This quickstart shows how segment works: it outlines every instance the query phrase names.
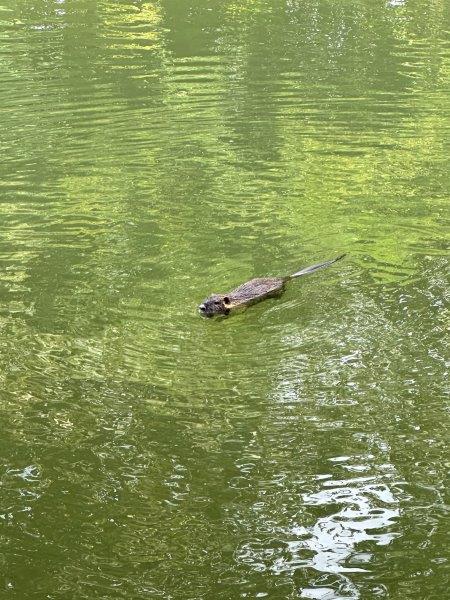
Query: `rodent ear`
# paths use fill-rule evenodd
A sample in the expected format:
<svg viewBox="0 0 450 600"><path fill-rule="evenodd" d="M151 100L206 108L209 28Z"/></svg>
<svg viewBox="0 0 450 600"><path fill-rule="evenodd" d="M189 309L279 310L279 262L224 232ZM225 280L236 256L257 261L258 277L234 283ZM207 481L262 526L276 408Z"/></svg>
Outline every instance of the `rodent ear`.
<svg viewBox="0 0 450 600"><path fill-rule="evenodd" d="M223 299L224 304L230 304L230 298L226 296Z"/></svg>

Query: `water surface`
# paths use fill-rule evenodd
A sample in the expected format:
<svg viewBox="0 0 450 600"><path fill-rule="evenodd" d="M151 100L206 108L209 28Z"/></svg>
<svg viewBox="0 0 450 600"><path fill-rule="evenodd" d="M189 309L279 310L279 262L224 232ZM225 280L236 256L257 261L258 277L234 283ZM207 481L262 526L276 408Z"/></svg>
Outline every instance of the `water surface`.
<svg viewBox="0 0 450 600"><path fill-rule="evenodd" d="M210 1L4 0L0 8L0 406L0 597L17 599L270 598L441 600L448 594L448 457L447 316L448 282L448 50L446 2L418 0L251 0ZM344 252L349 256L329 269L292 283L282 299L268 301L226 320L202 320L196 304L213 291L226 291L251 277L286 274Z"/></svg>

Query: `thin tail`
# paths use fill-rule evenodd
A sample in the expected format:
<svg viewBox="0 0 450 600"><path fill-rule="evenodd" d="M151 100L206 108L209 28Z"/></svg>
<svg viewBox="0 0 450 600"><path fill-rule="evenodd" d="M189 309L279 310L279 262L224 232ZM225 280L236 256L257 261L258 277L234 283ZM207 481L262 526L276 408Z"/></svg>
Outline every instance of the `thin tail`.
<svg viewBox="0 0 450 600"><path fill-rule="evenodd" d="M327 267L331 265L346 256L344 253L336 258L322 263L315 264L300 270L300 271L296 272L290 276L291 279L312 273L316 271Z"/></svg>

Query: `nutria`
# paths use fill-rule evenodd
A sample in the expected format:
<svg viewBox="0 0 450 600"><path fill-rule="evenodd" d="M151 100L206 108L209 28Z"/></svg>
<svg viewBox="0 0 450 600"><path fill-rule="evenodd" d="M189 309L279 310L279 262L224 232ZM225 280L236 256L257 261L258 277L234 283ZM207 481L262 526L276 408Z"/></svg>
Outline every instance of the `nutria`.
<svg viewBox="0 0 450 600"><path fill-rule="evenodd" d="M228 315L234 309L245 307L263 300L267 298L279 296L284 292L286 283L292 279L314 272L320 269L325 268L343 258L345 253L337 258L310 266L300 270L289 276L285 277L270 277L253 279L243 284L231 291L225 294L213 294L202 302L198 307L201 314L206 317L210 317L220 315Z"/></svg>

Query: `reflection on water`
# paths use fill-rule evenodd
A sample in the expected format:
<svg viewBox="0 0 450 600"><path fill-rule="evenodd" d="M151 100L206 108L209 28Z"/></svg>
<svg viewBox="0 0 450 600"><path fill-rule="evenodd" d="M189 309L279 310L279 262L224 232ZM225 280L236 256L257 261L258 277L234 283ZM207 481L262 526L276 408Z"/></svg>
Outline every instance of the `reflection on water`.
<svg viewBox="0 0 450 600"><path fill-rule="evenodd" d="M389 543L394 535L385 533L369 535L368 530L385 528L391 524L391 519L398 515L398 510L392 510L373 507L371 503L371 499L386 503L394 504L395 500L385 486L371 483L358 489L357 484L367 483L364 477L362 481L352 480L347 487L339 487L309 496L305 495L304 501L313 505L332 504L350 505L329 518L319 519L312 532L313 540L308 543L309 547L315 549L318 554L313 561L313 565L320 570L328 572L350 572L357 569L340 567L339 564L349 556L352 548L362 541L373 540L382 545ZM347 482L336 482L343 485ZM329 481L330 486L334 483Z"/></svg>
<svg viewBox="0 0 450 600"><path fill-rule="evenodd" d="M447 430L446 314L448 257L446 120L448 64L444 2L419 0L359 2L244 0L226 2L117 0L5 0L0 8L1 161L0 168L0 500L1 586L13 598L257 598L444 598L447 592L445 473ZM343 252L349 257L330 269L291 284L282 299L270 300L232 318L207 322L198 318L196 306L209 292L227 290L255 276L282 275Z"/></svg>
<svg viewBox="0 0 450 600"><path fill-rule="evenodd" d="M275 477L277 489L273 492L284 497L280 505L281 510L276 523L265 513L267 509L266 490L261 490L259 500L252 506L259 524L258 530L267 530L267 537L242 543L236 556L237 561L259 572L269 572L274 574L294 576L300 583L299 591L300 597L333 599L342 598L361 598L360 577L353 581L354 574L372 574L374 559L379 547L388 545L401 534L398 525L401 501L408 499L394 467L387 462L380 462L374 454L330 457L326 463L330 470L318 474L313 478L301 478L297 482L298 493L290 494L282 491L283 487L289 488L293 485L282 476ZM386 588L383 584L372 582L365 591L385 597ZM371 439L370 443L375 445L382 454L390 453L384 441ZM254 462L239 468L244 473L249 474L256 467ZM301 579L296 576L300 573L304 574ZM238 486L243 487L242 478Z"/></svg>
<svg viewBox="0 0 450 600"><path fill-rule="evenodd" d="M399 503L385 483L378 483L375 477L356 477L349 480L338 481L328 480L324 482L322 491L304 496L305 505L318 506L343 506L334 514L319 518L309 532L310 537L305 542L305 547L315 553L309 565L317 571L329 574L337 573L341 576L336 580L338 593L345 591L347 597L360 598L357 588L345 573L364 572L369 570L372 553L359 550L362 543L372 541L379 545L387 545L397 535L393 529L395 518L399 516ZM323 595L315 595L323 586L324 580L319 578L319 585L314 588L302 589L302 595L307 598L323 598ZM326 598L338 598L331 591L326 594ZM364 466L356 465L355 470L365 470Z"/></svg>

